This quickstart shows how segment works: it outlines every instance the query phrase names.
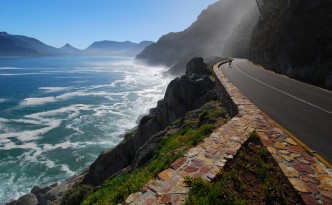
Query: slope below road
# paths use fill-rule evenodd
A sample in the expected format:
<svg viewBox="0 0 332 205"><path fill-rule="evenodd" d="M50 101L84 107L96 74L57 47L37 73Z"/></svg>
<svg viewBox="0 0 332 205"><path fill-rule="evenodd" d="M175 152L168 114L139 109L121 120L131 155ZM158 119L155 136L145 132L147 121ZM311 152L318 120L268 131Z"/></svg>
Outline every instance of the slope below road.
<svg viewBox="0 0 332 205"><path fill-rule="evenodd" d="M238 59L233 62L233 66L231 69L228 65L222 67L224 74L232 83L258 107L308 146L324 158L330 163L332 163L332 93L328 91L285 77L263 69L246 60L240 60Z"/></svg>

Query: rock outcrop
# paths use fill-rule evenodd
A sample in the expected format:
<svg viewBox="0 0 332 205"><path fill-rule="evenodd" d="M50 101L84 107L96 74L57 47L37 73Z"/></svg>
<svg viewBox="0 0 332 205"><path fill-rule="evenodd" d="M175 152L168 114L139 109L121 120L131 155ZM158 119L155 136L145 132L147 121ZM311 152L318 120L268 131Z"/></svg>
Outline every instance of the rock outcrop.
<svg viewBox="0 0 332 205"><path fill-rule="evenodd" d="M148 115L142 117L138 126L136 129L125 135L125 140L114 148L108 150L101 154L93 164L89 168L84 179L84 183L96 186L100 185L110 176L115 175L123 169L133 164L135 160L134 167L138 166L147 161L152 154L149 147L152 144L146 144L147 141L154 136L156 137L163 130L173 122L179 118L182 117L189 111L199 108L207 102L211 100L215 99L216 95L213 89L214 88L214 84L208 76L198 75L193 73L189 73L192 75L179 77L170 82L168 86L163 100L159 101L156 108L151 109ZM205 72L206 67L205 63L201 62L202 68ZM201 73L200 69L196 67L195 70ZM144 145L145 149L141 149Z"/></svg>
<svg viewBox="0 0 332 205"><path fill-rule="evenodd" d="M162 64L171 67L177 64L187 62L192 58L196 56L208 57L211 56L221 56L223 51L223 46L235 28L240 22L242 17L255 5L255 1L241 0L224 0L222 1L218 1L212 5L211 5L198 16L197 21L184 31L176 33L170 33L161 37L158 42L151 45L144 49L144 51L138 55L136 59L151 64ZM177 66L169 71L173 74L183 74L186 69L182 66Z"/></svg>
<svg viewBox="0 0 332 205"><path fill-rule="evenodd" d="M332 1L328 0L264 0L261 10L261 15L257 24L254 30L250 48L250 60L276 72L281 73L305 82L311 83L332 89Z"/></svg>
<svg viewBox="0 0 332 205"><path fill-rule="evenodd" d="M210 75L211 73L207 68L207 64L204 63L204 59L200 57L196 57L189 61L186 67L186 70L185 75L188 76L193 75L191 74L206 75Z"/></svg>
<svg viewBox="0 0 332 205"><path fill-rule="evenodd" d="M76 183L76 177L74 177L58 185L57 183L54 184L50 186L46 186L42 188L38 186L34 186L31 190L31 192L20 197L16 200L9 201L6 205L49 205L52 201L52 204L61 204L61 200L67 190L71 187Z"/></svg>
<svg viewBox="0 0 332 205"><path fill-rule="evenodd" d="M31 193L24 195L19 198L16 203L16 205L37 205L38 203L37 196L36 198L35 194Z"/></svg>

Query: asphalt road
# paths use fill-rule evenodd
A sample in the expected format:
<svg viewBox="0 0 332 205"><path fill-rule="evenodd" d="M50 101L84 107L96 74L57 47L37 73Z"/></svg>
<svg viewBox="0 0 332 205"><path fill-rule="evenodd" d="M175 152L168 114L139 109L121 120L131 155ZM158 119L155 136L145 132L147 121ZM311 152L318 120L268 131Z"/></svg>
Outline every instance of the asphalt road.
<svg viewBox="0 0 332 205"><path fill-rule="evenodd" d="M226 77L248 98L258 107L278 123L303 142L309 147L315 151L332 165L332 92L328 91L279 75L256 66L247 60L237 59L233 61L232 68L227 65L221 67Z"/></svg>

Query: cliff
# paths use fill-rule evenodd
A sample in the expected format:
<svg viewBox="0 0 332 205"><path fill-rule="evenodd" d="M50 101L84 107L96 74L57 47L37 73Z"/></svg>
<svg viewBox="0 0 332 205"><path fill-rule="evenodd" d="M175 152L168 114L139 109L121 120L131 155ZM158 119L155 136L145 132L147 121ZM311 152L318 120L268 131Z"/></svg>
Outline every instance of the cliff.
<svg viewBox="0 0 332 205"><path fill-rule="evenodd" d="M195 56L209 57L210 56L221 56L224 49L224 44L229 38L234 29L240 22L243 16L250 11L251 8L255 6L255 1L241 0L225 0L221 1L218 1L210 6L200 14L195 22L188 28L182 32L172 33L163 36L155 43L145 48L143 52L137 55L136 59L150 64L159 64L171 67L180 62L182 66L176 66L176 68L171 69L171 73L178 74L183 74L185 70L183 65Z"/></svg>
<svg viewBox="0 0 332 205"><path fill-rule="evenodd" d="M318 0L314 1L310 0L265 0L261 8L262 12L258 22L254 30L250 47L250 60L278 73L284 74L299 80L332 89L332 1L328 0Z"/></svg>
<svg viewBox="0 0 332 205"><path fill-rule="evenodd" d="M151 109L148 115L144 116L136 129L125 135L125 140L114 148L102 153L94 163L90 166L84 179L84 183L96 186L100 185L109 177L115 174L125 168L131 165L133 161L139 165L144 164L149 158L151 150L142 150L141 147L154 136L158 136L162 130L163 130L173 122L179 118L184 116L187 112L201 107L207 102L214 99L216 96L213 90L214 84L207 75L203 76L194 74L192 75L179 77L170 82L168 86L163 100L159 101L156 108Z"/></svg>

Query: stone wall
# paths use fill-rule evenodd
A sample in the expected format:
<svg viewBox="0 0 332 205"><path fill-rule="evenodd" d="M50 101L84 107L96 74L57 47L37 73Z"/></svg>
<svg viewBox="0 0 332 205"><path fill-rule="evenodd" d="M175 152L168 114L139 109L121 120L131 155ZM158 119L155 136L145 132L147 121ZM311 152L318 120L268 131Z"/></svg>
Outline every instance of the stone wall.
<svg viewBox="0 0 332 205"><path fill-rule="evenodd" d="M219 97L221 102L225 107L227 111L231 117L235 117L238 113L238 109L236 105L225 88L215 72L213 72L213 74L215 77L216 81L215 81L217 93ZM227 61L222 61L222 62L218 64L218 68L225 63L229 62L226 60Z"/></svg>

